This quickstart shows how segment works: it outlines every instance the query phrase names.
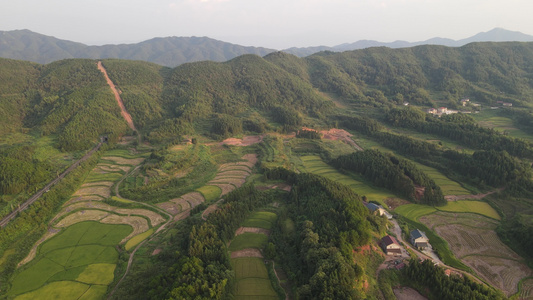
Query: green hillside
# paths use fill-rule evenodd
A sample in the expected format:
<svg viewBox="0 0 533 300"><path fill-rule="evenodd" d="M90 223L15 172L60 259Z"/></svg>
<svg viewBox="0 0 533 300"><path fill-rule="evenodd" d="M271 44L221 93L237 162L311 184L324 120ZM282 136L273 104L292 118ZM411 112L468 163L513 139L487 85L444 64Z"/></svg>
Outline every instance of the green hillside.
<svg viewBox="0 0 533 300"><path fill-rule="evenodd" d="M68 178L62 190L46 194L51 203L40 201L0 232L0 289L20 288L20 282L12 282L16 264L47 230L48 223L66 201L86 203L75 212L87 219L86 209L113 206L124 222L131 214L125 208L163 214L170 220L158 229L145 230L132 267L112 298L225 298L235 290L233 258L226 249L239 230L244 233L229 250L259 265L268 259L268 279L278 295L285 292L296 298L378 298L384 282L375 275L383 261L378 243L385 234L396 234L386 217L370 214L362 201L376 201L397 217L398 227L406 233L418 226L426 231L442 260L483 279L478 271L487 268L467 263L477 259L453 242L422 218L410 218L405 212L411 202L431 220L461 213L465 224L485 221L478 208L490 205L490 221L482 233L514 251L513 261L525 271L510 279L501 271L503 280L513 281L505 294L524 293L519 282L530 275L533 219L533 43L476 43L457 48L426 46L399 49L375 48L339 53L323 52L304 58L278 52L262 57L248 53L225 62L203 61L170 68L143 61L108 59L101 60L137 130L129 129L119 105L95 59L67 59L44 65L0 58L0 216L5 216L100 141L101 135L110 138L103 150L114 148L97 167L95 156ZM125 272L132 243L118 244L119 261L110 290ZM257 210L274 213L279 217L267 229L245 221ZM425 109L441 107L461 113L437 116L426 113ZM407 275L398 270L388 273L411 278L416 273L437 273L423 266ZM261 232L260 248L245 243L246 237ZM476 200L460 207L447 202L456 200ZM423 283L402 283L424 292ZM465 279L464 284L473 290L480 288ZM483 295L492 295L493 289L482 288ZM71 197L85 180L83 191ZM448 237L462 237L447 230ZM286 274L278 279L276 268ZM221 143L231 136L234 143ZM236 289L249 290L248 284Z"/></svg>

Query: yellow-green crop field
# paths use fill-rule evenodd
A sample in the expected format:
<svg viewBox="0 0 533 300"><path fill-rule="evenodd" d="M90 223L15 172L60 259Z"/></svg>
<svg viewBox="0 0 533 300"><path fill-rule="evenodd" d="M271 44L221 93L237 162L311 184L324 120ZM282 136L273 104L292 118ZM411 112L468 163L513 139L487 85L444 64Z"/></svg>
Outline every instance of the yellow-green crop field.
<svg viewBox="0 0 533 300"><path fill-rule="evenodd" d="M266 229L271 229L273 222L276 220L277 216L275 213L263 211L258 211L260 212L255 212L253 215L246 219L242 226L245 227L254 227Z"/></svg>
<svg viewBox="0 0 533 300"><path fill-rule="evenodd" d="M270 299L274 300L279 298L272 287L265 264L261 258L249 257L244 257L242 258L236 258L231 260L235 271L235 278L236 282L235 287L235 299Z"/></svg>
<svg viewBox="0 0 533 300"><path fill-rule="evenodd" d="M463 213L474 213L489 217L490 218L500 220L501 218L495 210L488 203L480 201L474 201L465 200L461 201L448 202L445 206L435 207L418 204L408 204L400 206L394 210L395 212L411 220L417 221L419 217L440 211Z"/></svg>
<svg viewBox="0 0 533 300"><path fill-rule="evenodd" d="M132 232L132 228L127 225L119 225L105 224L89 221L72 225L45 242L38 248L36 257L29 263L20 269L13 278L8 294L9 297L17 296L17 299L81 299L100 298L104 296L108 285L113 281L116 264L118 260L118 253L115 247L121 240Z"/></svg>
<svg viewBox="0 0 533 300"><path fill-rule="evenodd" d="M397 196L383 189L378 188L357 180L352 177L353 176L344 175L334 168L325 163L319 156L302 156L301 160L305 169L307 172L323 176L327 178L345 185L353 189L358 194L362 196L366 196L368 200L377 201L383 204L383 200L389 198Z"/></svg>

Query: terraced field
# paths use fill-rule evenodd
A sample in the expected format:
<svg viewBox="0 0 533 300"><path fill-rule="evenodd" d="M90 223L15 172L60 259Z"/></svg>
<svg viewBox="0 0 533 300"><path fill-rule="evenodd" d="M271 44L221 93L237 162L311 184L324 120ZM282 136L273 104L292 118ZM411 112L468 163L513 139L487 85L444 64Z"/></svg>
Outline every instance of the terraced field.
<svg viewBox="0 0 533 300"><path fill-rule="evenodd" d="M508 296L518 292L518 283L523 279L533 275L533 271L527 267L519 255L503 244L496 234L495 229L498 225L498 221L477 214L438 212L433 214L420 217L419 221L425 224L448 242L452 252L479 275L484 280L501 290Z"/></svg>
<svg viewBox="0 0 533 300"><path fill-rule="evenodd" d="M383 199L398 197L397 196L383 189L378 188L357 180L350 176L340 173L339 171L325 163L319 156L303 156L300 157L306 172L317 174L346 185L353 189L357 194L366 196L369 201L377 201L384 204Z"/></svg>
<svg viewBox="0 0 533 300"><path fill-rule="evenodd" d="M229 250L231 254L231 261L235 274L236 281L234 294L236 299L278 299L278 295L273 288L268 273L263 257L262 252L268 240L268 236L273 223L277 217L275 213L264 211L257 211L244 222L244 226L250 226L256 224L262 225L259 227L242 227L237 230L234 237L229 246Z"/></svg>
<svg viewBox="0 0 533 300"><path fill-rule="evenodd" d="M110 198L113 188L122 177L142 162L145 158L130 154L127 150L113 150L106 154L91 172L84 183L65 204L60 212L51 220L48 231L34 246L27 257L19 264L19 268L8 293L17 299L101 299L107 291L108 285L114 281L115 270L118 259L118 249L123 248L128 251L151 235L157 227L164 223L166 219L155 209L115 207L103 201ZM123 203L134 203L124 199Z"/></svg>
<svg viewBox="0 0 533 300"><path fill-rule="evenodd" d="M247 154L242 157L243 161L231 163L222 164L219 168L215 178L207 183L205 186L198 188L195 192L191 192L181 196L181 197L157 204L157 206L178 218L180 218L183 213L200 204L206 201L214 201L246 183L246 178L251 174L253 166L257 163L257 156L254 154Z"/></svg>

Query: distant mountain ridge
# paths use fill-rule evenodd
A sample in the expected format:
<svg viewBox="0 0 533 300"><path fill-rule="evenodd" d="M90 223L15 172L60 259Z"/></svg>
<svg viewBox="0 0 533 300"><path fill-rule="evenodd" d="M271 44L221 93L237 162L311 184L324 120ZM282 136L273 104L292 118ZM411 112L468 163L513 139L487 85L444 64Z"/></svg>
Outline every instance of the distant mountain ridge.
<svg viewBox="0 0 533 300"><path fill-rule="evenodd" d="M414 42L409 42L400 40L388 43L371 40L362 40L352 43L346 43L331 47L324 46L296 48L296 47L283 50L283 51L300 57L304 57L320 51L329 51L338 52L355 50L373 47L403 48L424 45L439 45L451 47L459 47L474 42L506 42L510 41L523 42L529 42L533 41L533 36L515 31L511 31L500 28L496 28L487 32L482 32L468 38L457 40L436 37L424 41Z"/></svg>
<svg viewBox="0 0 533 300"><path fill-rule="evenodd" d="M0 31L0 57L13 59L31 61L44 64L63 59L74 58L82 58L97 59L114 58L146 61L169 67L174 67L184 63L208 60L220 62L227 61L244 54L252 54L263 56L279 50L257 47L248 47L229 43L205 37L160 37L133 44L127 44L92 46L44 35L27 30L15 30L11 31ZM460 40L455 40L443 38L434 38L418 42L396 41L388 43L369 40L362 40L352 43L346 43L331 47L321 46L298 48L289 48L281 51L302 57L308 56L318 52L325 51L341 52L374 47L405 48L421 45L442 45L452 47L458 47L473 42L489 41L494 42L512 41L525 42L533 41L533 36L514 31L496 28L490 31L479 33L471 37Z"/></svg>
<svg viewBox="0 0 533 300"><path fill-rule="evenodd" d="M247 47L229 43L205 37L175 37L155 38L134 44L127 44L92 46L44 35L27 30L16 30L12 31L0 31L0 57L14 59L31 61L44 64L63 59L72 58L82 58L97 59L114 58L146 61L165 66L174 67L184 63L207 60L223 62L245 54L254 54L263 56L277 50L258 47Z"/></svg>

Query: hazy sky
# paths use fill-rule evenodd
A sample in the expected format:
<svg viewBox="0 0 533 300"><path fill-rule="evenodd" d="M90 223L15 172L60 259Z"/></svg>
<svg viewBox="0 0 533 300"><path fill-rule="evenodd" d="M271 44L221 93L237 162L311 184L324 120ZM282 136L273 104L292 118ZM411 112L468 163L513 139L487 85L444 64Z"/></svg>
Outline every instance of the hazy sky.
<svg viewBox="0 0 533 300"><path fill-rule="evenodd" d="M295 46L299 47L324 45L329 46L366 39L388 42L396 40L419 41L434 37L461 39L498 27L533 35L533 0L527 0L261 0L54 0L0 0L0 30L28 29L40 33L92 45L111 43L134 43L155 37L178 36L204 36L248 46L260 46L279 49Z"/></svg>

